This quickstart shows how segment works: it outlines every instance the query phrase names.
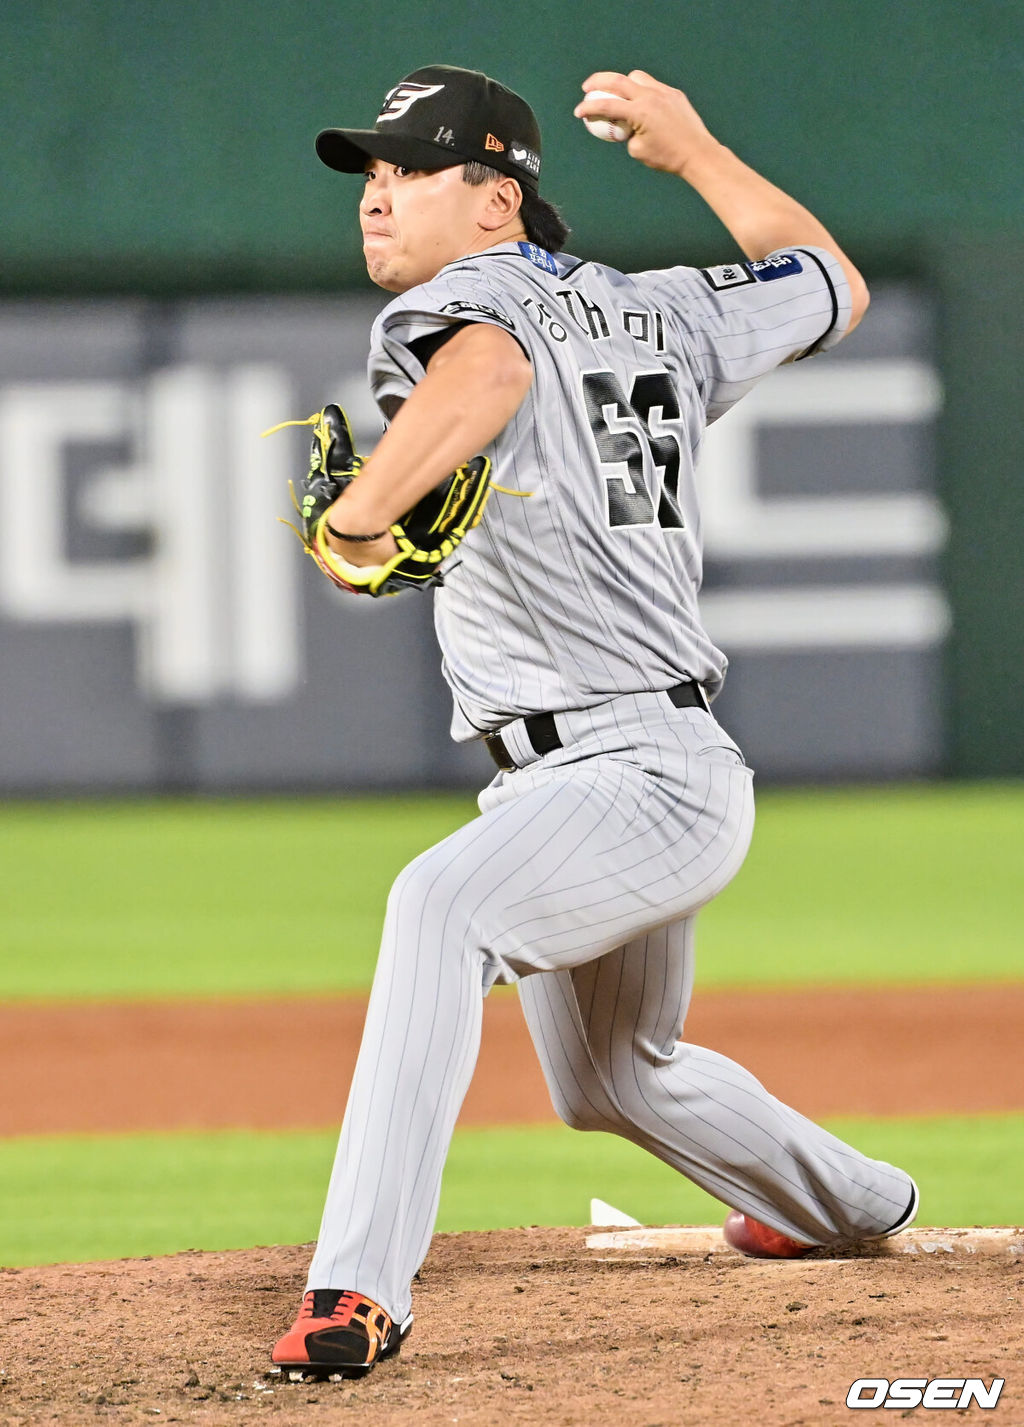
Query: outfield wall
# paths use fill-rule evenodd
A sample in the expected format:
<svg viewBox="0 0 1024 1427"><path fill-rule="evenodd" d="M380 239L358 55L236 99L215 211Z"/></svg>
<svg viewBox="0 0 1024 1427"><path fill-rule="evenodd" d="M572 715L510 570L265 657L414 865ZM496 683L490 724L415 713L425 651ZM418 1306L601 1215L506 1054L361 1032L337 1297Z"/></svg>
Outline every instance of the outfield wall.
<svg viewBox="0 0 1024 1427"><path fill-rule="evenodd" d="M712 131L779 183L805 199L873 269L921 266L922 246L966 234L993 239L1019 228L1024 211L1019 172L1024 14L1003 0L856 1L801 11L788 4L752 6L741 0L635 7L627 16L614 0L554 5L528 0L503 8L393 0L379 16L358 0L226 0L124 5L116 0L6 0L0 16L0 106L5 192L3 284L9 289L197 289L349 286L361 273L358 235L348 218L353 182L330 175L314 157L312 135L329 124L371 124L383 93L416 66L440 62L483 68L525 94L536 109L546 141L541 188L565 207L581 251L625 265L707 260L723 245L720 225L683 186L631 163L622 151L592 141L570 113L590 69L641 67L687 88Z"/></svg>
<svg viewBox="0 0 1024 1427"><path fill-rule="evenodd" d="M758 429L756 462L773 500L814 489L825 502L875 493L938 494L944 514L903 539L885 515L886 551L861 541L852 552L753 550L718 521L727 554L713 551L708 586L736 663L721 708L767 777L1024 774L1024 570L1017 533L1024 522L1024 405L1018 395L1024 334L1024 189L1019 176L1024 60L1024 11L999 2L865 0L812 13L719 0L714 5L642 7L643 23L626 25L612 0L552 8L534 0L497 12L394 0L384 27L352 0L119 6L105 0L9 0L0 14L0 189L3 193L0 340L4 382L114 381L51 469L51 496L66 506L56 548L37 550L17 515L35 464L0 456L8 519L1 530L0 788L215 786L423 777L476 780L480 764L448 749L425 608L401 608L373 621L354 611L333 612L292 573L286 603L272 602L274 583L212 569L196 543L149 562L150 546L173 512L144 509L146 479L100 480L98 466L167 467L184 427L164 449L139 423L188 399L187 367L235 373L245 363L247 335L277 323L280 340L252 348L312 410L341 382L357 405L365 318L376 302L364 278L352 210L358 183L328 172L314 157L311 136L328 123L371 121L380 94L417 64L441 60L486 68L534 102L546 137L542 189L565 207L575 251L633 267L734 257L718 222L685 187L590 139L570 114L580 81L593 66L642 67L686 86L714 132L820 214L865 270L877 297L862 331L826 367L837 373L861 351L907 351L932 371L928 413L865 445L866 426L893 428L884 399L865 423L866 386L850 394L859 435L849 442L830 395L832 433L810 458L805 437ZM731 588L789 586L864 583L879 591L915 586L913 610L897 592L887 654L755 647ZM340 711L325 699L335 681L306 656L321 624L354 652L365 644L419 672L424 708L389 712L388 736L355 733L351 681ZM275 674L255 647L258 609L272 632L301 589L302 635ZM195 424L191 481L159 487L181 514L219 460L215 438ZM80 567L67 587L21 589L54 565L101 566L84 597ZM886 304L896 282L916 336L892 348ZM392 704L360 675L360 691L378 712ZM283 562L253 534L263 569ZM24 392L11 419L26 441ZM261 404L244 382L230 400ZM283 699L267 690L305 680Z"/></svg>
<svg viewBox="0 0 1024 1427"><path fill-rule="evenodd" d="M288 514L287 480L305 468L306 431L287 431L261 442L260 430L338 396L353 416L359 449L371 450L380 426L363 378L366 335L377 300L329 296L162 302L91 300L0 304L0 787L17 792L478 785L492 767L480 748L456 749L447 738L448 699L439 676L429 594L375 602L343 596L323 580L276 517ZM767 779L921 777L942 768L942 656L951 614L937 572L949 532L935 489L935 431L942 395L934 364L932 310L926 294L904 283L878 292L872 318L836 355L775 373L710 432L700 469L707 554L704 617L734 663L717 709Z"/></svg>

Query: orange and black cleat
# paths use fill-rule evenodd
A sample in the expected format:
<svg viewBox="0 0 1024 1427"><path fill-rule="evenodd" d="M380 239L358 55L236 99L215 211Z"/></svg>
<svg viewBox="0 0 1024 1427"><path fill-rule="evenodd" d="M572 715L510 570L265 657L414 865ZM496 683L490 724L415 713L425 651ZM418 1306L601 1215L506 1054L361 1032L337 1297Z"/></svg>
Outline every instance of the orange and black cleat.
<svg viewBox="0 0 1024 1427"><path fill-rule="evenodd" d="M386 1311L373 1301L357 1293L333 1289L306 1291L297 1319L291 1329L277 1342L272 1352L272 1361L280 1367L354 1378L365 1376L378 1362L397 1354L412 1325L412 1314L400 1325L395 1324Z"/></svg>

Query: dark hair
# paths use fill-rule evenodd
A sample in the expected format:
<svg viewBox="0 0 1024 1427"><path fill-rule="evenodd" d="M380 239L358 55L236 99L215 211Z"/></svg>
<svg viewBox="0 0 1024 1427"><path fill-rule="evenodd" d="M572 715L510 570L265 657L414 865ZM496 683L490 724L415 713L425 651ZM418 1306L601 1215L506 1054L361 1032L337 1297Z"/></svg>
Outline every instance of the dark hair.
<svg viewBox="0 0 1024 1427"><path fill-rule="evenodd" d="M522 193L520 216L529 241L551 253L560 252L571 231L556 207L524 185L520 185ZM463 164L463 180L471 186L478 186L493 180L499 180L507 176L490 167L478 162L473 161Z"/></svg>

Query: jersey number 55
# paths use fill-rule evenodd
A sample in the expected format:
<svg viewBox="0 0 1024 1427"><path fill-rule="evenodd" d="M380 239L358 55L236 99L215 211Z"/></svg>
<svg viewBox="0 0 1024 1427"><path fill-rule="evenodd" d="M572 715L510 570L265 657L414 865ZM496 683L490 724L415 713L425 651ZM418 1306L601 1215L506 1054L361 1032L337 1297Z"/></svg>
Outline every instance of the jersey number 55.
<svg viewBox="0 0 1024 1427"><path fill-rule="evenodd" d="M644 481L644 456L642 440L646 442L653 466L664 471L657 513L657 522L663 529L683 528L678 492L680 453L678 440L668 432L655 435L650 428L656 412L661 422L680 418L680 411L669 375L664 370L640 373L634 378L628 400L615 374L608 370L581 374L587 413L602 465L627 464L628 480L620 475L606 475L609 525L615 527L651 525L655 520L654 500ZM643 438L633 428L639 426Z"/></svg>

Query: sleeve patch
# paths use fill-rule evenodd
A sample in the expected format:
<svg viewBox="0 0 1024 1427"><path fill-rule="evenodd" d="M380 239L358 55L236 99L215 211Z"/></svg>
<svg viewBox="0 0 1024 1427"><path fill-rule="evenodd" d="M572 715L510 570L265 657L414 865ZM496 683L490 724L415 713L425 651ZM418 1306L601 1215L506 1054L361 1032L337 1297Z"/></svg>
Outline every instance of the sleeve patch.
<svg viewBox="0 0 1024 1427"><path fill-rule="evenodd" d="M486 304L463 301L454 301L445 305L442 309L443 314L456 316L476 313L514 332L514 323L500 311Z"/></svg>
<svg viewBox="0 0 1024 1427"><path fill-rule="evenodd" d="M742 285L751 284L757 280L746 263L733 263L699 270L711 289L719 291Z"/></svg>
<svg viewBox="0 0 1024 1427"><path fill-rule="evenodd" d="M782 253L760 260L728 264L699 270L705 280L713 290L720 291L739 286L774 280L802 272L804 267L793 253Z"/></svg>
<svg viewBox="0 0 1024 1427"><path fill-rule="evenodd" d="M750 270L758 281L769 281L795 274L803 271L802 265L797 257L791 253L782 253L757 261L753 261L748 265Z"/></svg>

